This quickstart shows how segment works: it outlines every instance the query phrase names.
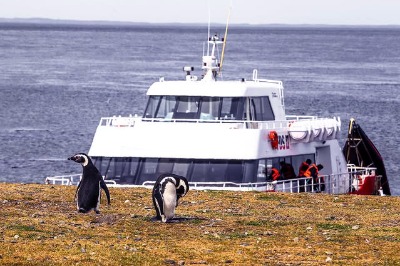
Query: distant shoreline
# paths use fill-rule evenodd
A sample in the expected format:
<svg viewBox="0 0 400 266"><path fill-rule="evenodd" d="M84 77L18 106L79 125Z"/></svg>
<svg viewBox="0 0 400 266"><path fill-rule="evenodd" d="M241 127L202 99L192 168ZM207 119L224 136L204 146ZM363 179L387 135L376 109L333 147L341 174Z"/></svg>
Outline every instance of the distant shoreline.
<svg viewBox="0 0 400 266"><path fill-rule="evenodd" d="M78 25L83 26L166 26L164 27L173 26L188 27L199 26L203 27L209 25L206 23L161 23L139 22L117 21L95 21L73 20L43 19L45 18L0 18L0 24L19 24L42 25L70 25L74 26ZM232 24L229 26L235 27L268 28L289 28L287 27L294 28L387 28L400 29L400 25L352 25L330 24ZM226 25L219 23L211 23L215 27L223 27Z"/></svg>

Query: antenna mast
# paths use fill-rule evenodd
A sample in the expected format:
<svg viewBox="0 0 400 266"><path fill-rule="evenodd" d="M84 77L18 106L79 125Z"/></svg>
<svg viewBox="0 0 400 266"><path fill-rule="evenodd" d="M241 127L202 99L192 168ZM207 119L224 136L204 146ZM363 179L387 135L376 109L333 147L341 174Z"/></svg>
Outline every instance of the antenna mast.
<svg viewBox="0 0 400 266"><path fill-rule="evenodd" d="M226 44L228 29L229 22L232 6L232 0L231 3L228 14L227 20L225 33L223 43L222 51L221 56L221 60L220 64L219 71L221 74L223 64L224 56L224 55Z"/></svg>
<svg viewBox="0 0 400 266"><path fill-rule="evenodd" d="M208 1L208 36L207 40L210 40L210 26L211 14L210 5L210 1ZM209 53L209 45L207 45L207 56Z"/></svg>

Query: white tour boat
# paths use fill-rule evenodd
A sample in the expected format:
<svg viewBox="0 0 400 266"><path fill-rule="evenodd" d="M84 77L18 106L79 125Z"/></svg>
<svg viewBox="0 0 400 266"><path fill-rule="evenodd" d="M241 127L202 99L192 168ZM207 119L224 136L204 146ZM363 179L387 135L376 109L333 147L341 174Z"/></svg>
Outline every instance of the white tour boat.
<svg viewBox="0 0 400 266"><path fill-rule="evenodd" d="M185 67L186 79L179 81L165 81L163 78L151 85L147 92L148 100L143 116L115 117L101 117L88 154L110 186L153 186L154 182L161 173L172 173L186 177L192 189L258 190L265 191L299 192L306 191L336 194L355 193L362 188L363 180L373 180L374 191L369 193L376 194L380 186L373 167L357 167L353 165L349 168L338 141L341 124L339 117L323 118L308 116L287 115L285 111L284 88L281 81L264 79L259 78L257 70L253 71L251 80L240 79L230 81L220 80L221 61L216 51L219 45L224 45L223 39L216 36L210 36L202 60L203 76L198 78L192 74L193 67ZM324 165L317 178L297 177L289 179L268 180L272 167L279 168L280 162L284 162L293 166L296 176L302 162L307 160ZM45 182L50 183L76 184L79 180L79 176L68 176L48 177Z"/></svg>

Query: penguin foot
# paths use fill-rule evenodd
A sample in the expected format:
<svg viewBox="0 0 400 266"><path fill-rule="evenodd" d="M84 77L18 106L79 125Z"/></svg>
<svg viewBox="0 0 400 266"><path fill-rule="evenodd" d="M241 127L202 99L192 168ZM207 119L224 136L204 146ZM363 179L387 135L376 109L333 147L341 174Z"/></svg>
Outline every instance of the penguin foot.
<svg viewBox="0 0 400 266"><path fill-rule="evenodd" d="M161 220L161 218L159 218L156 216L152 217L151 220L152 222L156 222Z"/></svg>
<svg viewBox="0 0 400 266"><path fill-rule="evenodd" d="M78 211L80 213L87 213L88 211L87 210L83 208L79 208Z"/></svg>

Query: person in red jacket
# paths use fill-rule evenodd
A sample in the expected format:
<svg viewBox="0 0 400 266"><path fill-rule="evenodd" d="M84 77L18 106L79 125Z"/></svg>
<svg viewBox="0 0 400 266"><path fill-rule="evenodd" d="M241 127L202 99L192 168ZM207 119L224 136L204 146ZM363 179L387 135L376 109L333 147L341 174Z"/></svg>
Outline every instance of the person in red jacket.
<svg viewBox="0 0 400 266"><path fill-rule="evenodd" d="M314 184L314 191L320 192L325 190L325 186L324 181L322 176L320 179L319 175L319 171L323 169L323 165L321 164L315 165L317 164L311 164L307 170L306 172L305 170L304 176L309 178L308 183L309 184Z"/></svg>
<svg viewBox="0 0 400 266"><path fill-rule="evenodd" d="M299 178L305 177L304 173L305 173L311 164L312 163L311 159L307 159L307 160L302 162L299 168L298 177ZM300 179L302 180L299 180L299 192L305 192L306 188L306 183L304 179Z"/></svg>
<svg viewBox="0 0 400 266"><path fill-rule="evenodd" d="M306 159L308 160L302 162L299 168L298 177L305 177L304 173L305 173L311 164L313 162L309 159Z"/></svg>
<svg viewBox="0 0 400 266"><path fill-rule="evenodd" d="M268 176L268 180L272 180L274 181L279 180L281 176L279 170L277 168L273 167L272 167L270 175Z"/></svg>

